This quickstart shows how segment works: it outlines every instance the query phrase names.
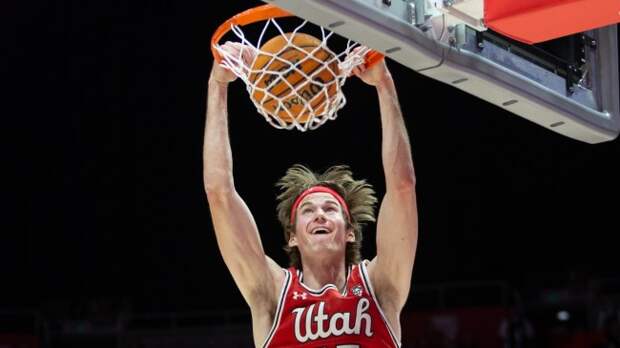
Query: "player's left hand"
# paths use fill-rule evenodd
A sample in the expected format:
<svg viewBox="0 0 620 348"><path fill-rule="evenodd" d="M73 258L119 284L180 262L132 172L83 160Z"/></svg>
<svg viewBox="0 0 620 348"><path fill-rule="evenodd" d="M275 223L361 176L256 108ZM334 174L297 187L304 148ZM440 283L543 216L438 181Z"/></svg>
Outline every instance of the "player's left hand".
<svg viewBox="0 0 620 348"><path fill-rule="evenodd" d="M384 81L392 78L386 64L385 59L382 59L369 68L363 63L357 66L352 69L351 73L359 78L364 82L369 85L376 87ZM350 54L354 54L366 48L363 46L359 46L354 49Z"/></svg>

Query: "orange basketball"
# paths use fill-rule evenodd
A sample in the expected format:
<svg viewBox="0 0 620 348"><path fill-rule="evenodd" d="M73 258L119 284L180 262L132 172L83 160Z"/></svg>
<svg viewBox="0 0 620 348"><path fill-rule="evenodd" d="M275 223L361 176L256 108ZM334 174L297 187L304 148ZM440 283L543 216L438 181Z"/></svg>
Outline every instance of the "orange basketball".
<svg viewBox="0 0 620 348"><path fill-rule="evenodd" d="M307 34L297 33L292 38L292 45L287 42L293 33L288 33L284 35L279 35L266 42L261 48L261 52L255 60L249 79L258 88L266 89L268 94L258 89L254 90L251 97L264 111L288 123L293 121L291 116L301 123L307 122L311 115L310 105L314 111L314 115L318 116L326 113L330 104L334 102L334 96L338 89L336 78L338 72L338 60L334 58L333 54L323 48L315 49L323 43L319 39ZM333 60L328 67L324 62ZM310 80L301 73L311 76ZM274 54L272 56L263 52ZM283 101L280 106L279 100Z"/></svg>

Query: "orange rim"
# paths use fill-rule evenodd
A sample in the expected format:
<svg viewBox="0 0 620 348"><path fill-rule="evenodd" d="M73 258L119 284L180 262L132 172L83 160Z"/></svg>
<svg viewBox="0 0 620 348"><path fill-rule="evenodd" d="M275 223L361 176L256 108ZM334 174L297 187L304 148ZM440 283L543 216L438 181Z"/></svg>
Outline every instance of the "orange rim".
<svg viewBox="0 0 620 348"><path fill-rule="evenodd" d="M275 18L290 17L294 15L286 11L271 4L266 4L249 9L230 18L219 26L212 37L211 44L211 50L215 60L221 64L222 58L218 51L215 49L215 45L230 31L233 25L243 26L251 24L271 18ZM365 59L367 68L371 67L383 59L384 55L376 51L372 50L367 53Z"/></svg>
<svg viewBox="0 0 620 348"><path fill-rule="evenodd" d="M221 63L222 58L215 48L216 45L226 33L228 33L233 25L243 26L251 24L271 18L277 18L294 16L292 14L270 4L263 5L252 8L238 14L230 18L217 28L211 40L211 50L216 62Z"/></svg>
<svg viewBox="0 0 620 348"><path fill-rule="evenodd" d="M365 62L366 68L369 68L373 66L383 60L385 56L379 52L374 50L370 50L366 55L365 58L366 64Z"/></svg>

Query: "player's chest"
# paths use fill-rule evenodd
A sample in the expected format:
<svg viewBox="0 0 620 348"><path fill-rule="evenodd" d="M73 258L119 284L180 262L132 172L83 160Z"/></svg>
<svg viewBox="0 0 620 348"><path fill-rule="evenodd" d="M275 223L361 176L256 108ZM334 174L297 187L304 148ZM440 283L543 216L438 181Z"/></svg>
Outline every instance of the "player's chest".
<svg viewBox="0 0 620 348"><path fill-rule="evenodd" d="M334 289L329 289L321 294L317 294L297 288L289 292L287 297L283 315L285 319L282 324L289 328L289 332L294 334L297 341L301 343L314 340L345 335L365 335L372 336L373 319L374 315L372 299L365 292L361 285L350 287L345 294L340 294Z"/></svg>

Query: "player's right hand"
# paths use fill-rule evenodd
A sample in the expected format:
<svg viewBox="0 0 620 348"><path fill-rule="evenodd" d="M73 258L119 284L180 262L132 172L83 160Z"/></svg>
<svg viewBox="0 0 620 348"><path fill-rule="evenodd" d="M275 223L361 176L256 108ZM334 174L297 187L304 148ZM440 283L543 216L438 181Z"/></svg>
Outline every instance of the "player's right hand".
<svg viewBox="0 0 620 348"><path fill-rule="evenodd" d="M221 46L221 48L235 58L240 58L239 63L244 65L249 68L256 55L255 49L252 47L241 43L228 41ZM214 62L211 78L218 82L227 83L231 82L237 79L237 75L228 68L220 63ZM231 63L235 64L236 63L233 59Z"/></svg>

